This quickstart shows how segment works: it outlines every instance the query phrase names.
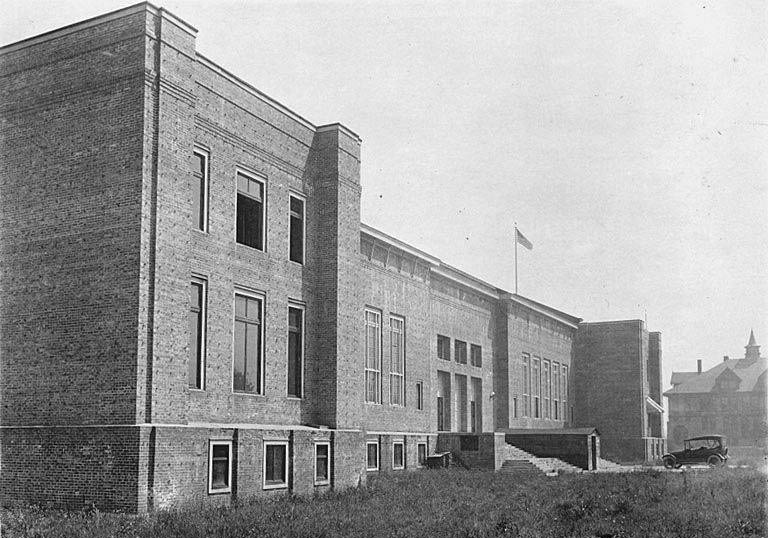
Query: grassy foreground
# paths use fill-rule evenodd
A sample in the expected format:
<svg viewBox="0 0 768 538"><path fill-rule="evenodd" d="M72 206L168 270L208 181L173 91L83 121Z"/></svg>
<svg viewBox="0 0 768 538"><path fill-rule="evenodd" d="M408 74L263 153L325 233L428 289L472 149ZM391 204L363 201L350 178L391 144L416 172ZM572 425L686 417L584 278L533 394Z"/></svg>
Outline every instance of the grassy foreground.
<svg viewBox="0 0 768 538"><path fill-rule="evenodd" d="M64 512L27 509L2 510L2 536L141 537L284 537L411 536L423 538L444 536L481 537L492 536L515 537L729 537L766 536L766 475L753 469L719 469L710 471L674 473L652 471L624 474L592 474L523 478L505 474L462 470L420 471L370 479L367 488L312 498L284 498L271 501L241 501L238 506L227 509L199 506L141 516L95 512Z"/></svg>

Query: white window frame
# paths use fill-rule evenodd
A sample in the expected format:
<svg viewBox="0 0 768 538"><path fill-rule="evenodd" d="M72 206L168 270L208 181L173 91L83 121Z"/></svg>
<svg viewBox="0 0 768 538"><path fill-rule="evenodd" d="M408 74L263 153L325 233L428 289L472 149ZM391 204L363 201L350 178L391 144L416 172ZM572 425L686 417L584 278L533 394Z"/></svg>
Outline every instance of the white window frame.
<svg viewBox="0 0 768 538"><path fill-rule="evenodd" d="M390 316L390 395L390 404L399 407L403 407L406 405L405 396L405 371L406 359L405 340L406 336L405 317L392 314ZM393 351L392 340L393 334L400 334L400 355L397 359L399 363L400 373L395 372L395 359L392 352ZM395 378L400 378L400 389L399 394L395 395L393 388L395 384L393 382ZM393 329L393 322L401 324L399 333ZM399 402L395 402L395 396L399 398Z"/></svg>
<svg viewBox="0 0 768 538"><path fill-rule="evenodd" d="M232 440L209 440L208 465L208 494L214 494L231 493L232 489L232 467L233 459ZM213 450L214 446L227 446L228 450L228 479L226 488L213 489Z"/></svg>
<svg viewBox="0 0 768 538"><path fill-rule="evenodd" d="M246 288L235 286L232 296L232 351L230 375L230 389L233 394L248 396L265 396L265 373L266 367L264 338L265 336L265 327L266 297L264 293ZM255 299L261 300L260 325L260 355L261 367L260 386L261 390L258 392L249 392L235 391L234 386L235 339L236 305L236 295L240 295Z"/></svg>
<svg viewBox="0 0 768 538"><path fill-rule="evenodd" d="M288 458L289 460L289 442L286 440L265 440L263 444L262 471L262 484L264 490L283 489L287 490L290 478L288 473L289 469ZM285 483L267 484L266 472L267 470L267 446L279 446L283 447L285 451L284 465Z"/></svg>
<svg viewBox="0 0 768 538"><path fill-rule="evenodd" d="M428 450L427 443L425 442L417 442L417 452L416 450L417 458L417 465L421 467L423 467L426 465L426 461L428 456ZM419 449L422 445L424 448L424 462L420 462L418 461L419 453Z"/></svg>
<svg viewBox="0 0 768 538"><path fill-rule="evenodd" d="M379 441L366 441L366 471L378 471L380 468L380 445ZM368 467L368 447L375 444L376 448L376 467Z"/></svg>
<svg viewBox="0 0 768 538"><path fill-rule="evenodd" d="M306 307L303 303L295 301L289 299L287 315L290 320L290 309L294 308L302 311L300 332L301 336L301 357L300 364L301 386L300 395L293 395L287 394L288 388L288 380L286 380L286 393L288 398L295 399L303 399L305 378L304 380L306 329ZM289 331L289 325L286 333L287 335ZM286 374L287 372L287 363L286 365Z"/></svg>
<svg viewBox="0 0 768 538"><path fill-rule="evenodd" d="M329 485L331 481L331 477L330 473L331 467L331 445L329 441L316 441L314 444L314 485L316 486ZM328 477L324 480L318 480L317 451L319 446L323 446L327 447L326 476Z"/></svg>
<svg viewBox="0 0 768 538"><path fill-rule="evenodd" d="M201 307L201 319L202 321L200 329L200 356L199 360L200 376L200 387L189 387L190 390L201 391L205 391L206 379L205 373L207 360L207 310L208 288L208 282L206 278L200 275L193 274L189 284L200 284L202 288Z"/></svg>
<svg viewBox="0 0 768 538"><path fill-rule="evenodd" d="M365 382L364 393L365 402L369 404L381 405L382 401L382 377L381 373L382 369L383 347L382 315L381 311L371 308L365 308ZM368 352L369 348L368 341L368 328L376 326L368 323L368 314L376 315L378 319L378 336L377 334L378 344L377 348L378 352L377 362L378 364L378 370L374 368L369 368L368 364L369 362ZM375 400L369 400L368 383L368 379L369 373L377 378L376 396Z"/></svg>
<svg viewBox="0 0 768 538"><path fill-rule="evenodd" d="M203 156L205 162L203 181L203 204L201 208L203 219L203 227L201 230L196 224L194 229L202 233L208 233L209 229L209 202L210 190L209 186L210 178L210 151L204 147L197 144L193 146L193 157L195 154Z"/></svg>
<svg viewBox="0 0 768 538"><path fill-rule="evenodd" d="M392 446L392 470L401 470L405 469L406 462L405 445L404 441L393 441ZM395 448L398 444L401 448L402 452L402 463L400 466L396 466L395 461Z"/></svg>
<svg viewBox="0 0 768 538"><path fill-rule="evenodd" d="M262 249L261 249L237 242L237 212L235 215L235 243L257 251L266 253L268 248L267 243L268 234L267 233L267 213L268 209L267 200L267 178L263 175L238 165L235 173L235 212L237 209L237 197L239 192L237 178L238 173L247 178L262 184L262 236ZM242 193L246 196L250 196L246 193Z"/></svg>
<svg viewBox="0 0 768 538"><path fill-rule="evenodd" d="M301 264L299 265L304 265L306 260L306 204L307 202L306 197L293 191L289 192L289 221L288 226L289 234L289 254L288 258L290 262ZM291 202L292 197L302 202L302 213L301 217L302 229L302 252L301 261L290 260L290 243L291 239L290 235L291 219L292 217Z"/></svg>

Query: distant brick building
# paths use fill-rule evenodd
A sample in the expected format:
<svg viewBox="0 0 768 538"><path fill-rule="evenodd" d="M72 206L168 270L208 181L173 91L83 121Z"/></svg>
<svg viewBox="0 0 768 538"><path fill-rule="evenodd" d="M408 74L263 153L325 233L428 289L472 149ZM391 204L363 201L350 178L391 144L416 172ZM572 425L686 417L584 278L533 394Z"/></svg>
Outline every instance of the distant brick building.
<svg viewBox="0 0 768 538"><path fill-rule="evenodd" d="M364 483L368 473L416 468L435 448L440 432L494 432L512 428L555 429L570 425L574 407L572 343L581 319L495 287L360 222L360 137L339 123L317 127L196 52L195 29L167 11L144 3L0 48L0 287L2 474L2 503L24 502L143 511L198 499L229 504L236 496L315 492Z"/></svg>
<svg viewBox="0 0 768 538"><path fill-rule="evenodd" d="M661 335L657 332L648 332L640 319L608 322L581 323L574 343L574 363L578 365L575 371L574 387L575 395L574 426L595 426L601 432L601 451L606 457L624 461L637 461L658 460L666 450L665 437L662 427L664 411L661 398Z"/></svg>
<svg viewBox="0 0 768 538"><path fill-rule="evenodd" d="M671 380L672 388L664 393L669 403L669 421L668 428L670 445L680 447L685 438L707 434L717 434L726 435L730 447L765 447L768 434L767 392L768 360L760 355L760 346L756 344L754 333L750 332L749 340L745 350L744 358L732 359L727 356L717 365L702 372L702 361L698 360L697 372L673 372Z"/></svg>

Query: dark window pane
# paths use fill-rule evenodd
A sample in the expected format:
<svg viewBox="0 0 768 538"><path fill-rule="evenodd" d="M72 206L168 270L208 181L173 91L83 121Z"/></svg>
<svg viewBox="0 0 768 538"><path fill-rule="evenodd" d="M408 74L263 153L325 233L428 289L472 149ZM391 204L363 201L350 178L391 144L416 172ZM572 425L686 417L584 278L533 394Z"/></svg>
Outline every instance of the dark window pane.
<svg viewBox="0 0 768 538"><path fill-rule="evenodd" d="M316 472L315 481L324 481L328 480L328 475L329 449L328 445L316 445Z"/></svg>
<svg viewBox="0 0 768 538"><path fill-rule="evenodd" d="M214 445L212 451L212 476L211 485L212 489L221 489L229 487L229 445Z"/></svg>
<svg viewBox="0 0 768 538"><path fill-rule="evenodd" d="M202 343L203 329L203 284L193 282L191 285L189 321L190 339L190 353L188 361L188 383L189 387L198 389L202 387L202 351L203 347Z"/></svg>
<svg viewBox="0 0 768 538"><path fill-rule="evenodd" d="M395 467L403 467L403 444L394 444L393 449L394 449L393 460L394 458L393 465Z"/></svg>
<svg viewBox="0 0 768 538"><path fill-rule="evenodd" d="M419 444L417 445L418 457L418 464L423 465L426 460L426 445L424 444Z"/></svg>
<svg viewBox="0 0 768 538"><path fill-rule="evenodd" d="M294 308L289 308L289 323L288 346L288 395L299 397L301 396L302 375L302 355L301 310Z"/></svg>
<svg viewBox="0 0 768 538"><path fill-rule="evenodd" d="M290 260L299 263L303 263L303 241L304 239L303 218L291 216L290 221Z"/></svg>
<svg viewBox="0 0 768 538"><path fill-rule="evenodd" d="M378 468L378 444L367 444L367 468Z"/></svg>
<svg viewBox="0 0 768 538"><path fill-rule="evenodd" d="M285 467L286 459L286 447L283 445L268 445L266 448L266 475L265 479L267 484L281 484L286 482L286 471Z"/></svg>
<svg viewBox="0 0 768 538"><path fill-rule="evenodd" d="M263 209L262 202L256 200L248 196L238 193L237 200L237 242L258 249L263 249L262 217Z"/></svg>
<svg viewBox="0 0 768 538"><path fill-rule="evenodd" d="M245 342L246 326L245 322L235 321L235 345L233 378L233 389L236 391L246 391L245 382L246 340Z"/></svg>
<svg viewBox="0 0 768 538"><path fill-rule="evenodd" d="M190 312L189 319L190 341L190 351L188 367L188 379L189 387L194 388L200 388L199 383L200 344L199 325L200 312Z"/></svg>
<svg viewBox="0 0 768 538"><path fill-rule="evenodd" d="M246 327L246 332L245 339L246 343L245 364L245 385L244 390L248 392L260 392L260 327L249 323Z"/></svg>

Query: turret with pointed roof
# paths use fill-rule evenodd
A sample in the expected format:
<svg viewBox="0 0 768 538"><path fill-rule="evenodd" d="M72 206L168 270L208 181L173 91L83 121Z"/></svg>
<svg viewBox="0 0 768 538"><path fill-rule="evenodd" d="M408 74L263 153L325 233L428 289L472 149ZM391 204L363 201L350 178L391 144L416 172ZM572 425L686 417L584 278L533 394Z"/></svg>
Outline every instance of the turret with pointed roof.
<svg viewBox="0 0 768 538"><path fill-rule="evenodd" d="M745 359L751 360L760 358L760 346L756 345L756 341L753 330L751 330L749 340L747 346L745 346Z"/></svg>

